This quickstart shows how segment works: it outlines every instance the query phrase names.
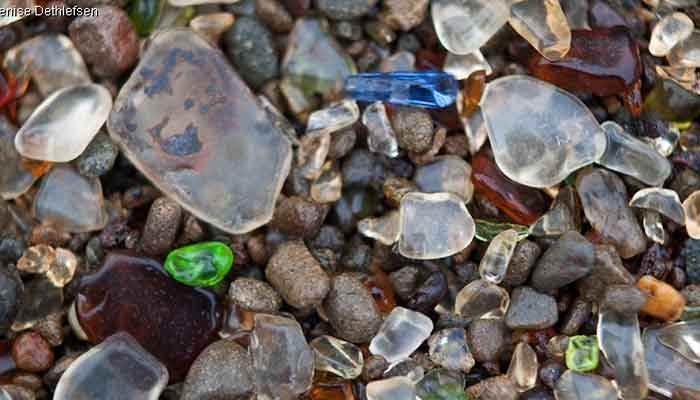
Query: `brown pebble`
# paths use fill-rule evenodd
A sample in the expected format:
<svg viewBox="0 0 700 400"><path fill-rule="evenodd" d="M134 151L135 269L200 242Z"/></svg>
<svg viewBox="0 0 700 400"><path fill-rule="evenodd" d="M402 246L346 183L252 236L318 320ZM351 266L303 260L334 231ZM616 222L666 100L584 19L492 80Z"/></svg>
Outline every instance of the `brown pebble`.
<svg viewBox="0 0 700 400"><path fill-rule="evenodd" d="M686 305L691 307L695 307L700 306L700 285L696 284L693 284L685 286L681 292L684 297L686 301Z"/></svg>
<svg viewBox="0 0 700 400"><path fill-rule="evenodd" d="M575 335L583 324L587 321L591 314L592 308L592 304L582 299L578 298L568 307L568 309L561 322L560 331L563 335L571 336Z"/></svg>
<svg viewBox="0 0 700 400"><path fill-rule="evenodd" d="M30 372L42 372L47 370L52 366L54 359L54 354L48 342L37 332L30 331L22 334L14 340L11 351L12 357L18 369Z"/></svg>
<svg viewBox="0 0 700 400"><path fill-rule="evenodd" d="M43 384L41 378L37 375L32 373L22 372L18 372L12 375L12 383L23 387L35 392L41 388Z"/></svg>
<svg viewBox="0 0 700 400"><path fill-rule="evenodd" d="M318 232L330 208L326 205L313 202L298 196L286 197L280 196L270 226L279 230L285 234L297 237L310 238L315 236Z"/></svg>
<svg viewBox="0 0 700 400"><path fill-rule="evenodd" d="M48 341L50 345L54 347L59 346L63 343L64 337L64 333L62 325L64 313L62 312L53 313L38 321L34 328L40 335Z"/></svg>
<svg viewBox="0 0 700 400"><path fill-rule="evenodd" d="M306 309L319 305L326 296L330 288L330 279L302 241L292 241L281 244L269 261L265 273L267 279L289 305L299 309Z"/></svg>
<svg viewBox="0 0 700 400"><path fill-rule="evenodd" d="M119 8L111 6L101 6L97 8L98 16L87 16L75 18L69 27L69 34L76 47L97 76L104 77L117 77L133 65L138 58L139 48L138 36L133 25L126 12Z"/></svg>
<svg viewBox="0 0 700 400"><path fill-rule="evenodd" d="M142 239L142 246L144 253L151 255L158 255L163 254L170 250L177 236L182 213L182 209L175 201L165 197L160 197L154 201L151 206L143 232Z"/></svg>
<svg viewBox="0 0 700 400"><path fill-rule="evenodd" d="M254 235L247 240L246 244L246 248L253 262L258 265L265 265L269 259L270 255L267 248L265 239L264 235Z"/></svg>
<svg viewBox="0 0 700 400"><path fill-rule="evenodd" d="M333 278L330 291L323 305L327 315L329 323L333 326L336 336L355 343L366 343L376 334L382 322L380 311L371 294L359 279L351 274L345 273Z"/></svg>
<svg viewBox="0 0 700 400"><path fill-rule="evenodd" d="M659 319L667 321L674 321L680 318L685 305L685 300L681 293L670 285L651 276L646 275L640 278L636 285L640 289L646 293L649 297L641 310L644 313Z"/></svg>
<svg viewBox="0 0 700 400"><path fill-rule="evenodd" d="M418 108L401 106L403 107L396 107L391 114L391 122L396 134L400 148L417 153L423 153L431 149L433 142L433 138L434 130L432 118L426 110Z"/></svg>
<svg viewBox="0 0 700 400"><path fill-rule="evenodd" d="M276 0L255 0L255 10L256 14L266 25L269 29L276 33L285 33L291 31L294 25L294 20L284 7Z"/></svg>

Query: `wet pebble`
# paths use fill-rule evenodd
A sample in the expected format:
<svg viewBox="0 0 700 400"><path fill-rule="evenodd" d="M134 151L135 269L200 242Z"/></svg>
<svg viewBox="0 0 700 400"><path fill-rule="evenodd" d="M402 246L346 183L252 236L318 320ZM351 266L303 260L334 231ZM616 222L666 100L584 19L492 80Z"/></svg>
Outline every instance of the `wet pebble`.
<svg viewBox="0 0 700 400"><path fill-rule="evenodd" d="M382 322L381 316L375 302L370 293L359 279L350 274L342 274L333 278L331 282L331 289L323 305L328 317L328 321L333 327L337 336L354 343L364 343L369 341L376 333Z"/></svg>
<svg viewBox="0 0 700 400"><path fill-rule="evenodd" d="M182 209L178 203L166 197L162 197L155 200L151 206L144 228L142 238L142 248L145 253L151 255L158 255L163 254L171 249L177 237L177 233L179 228L182 214Z"/></svg>
<svg viewBox="0 0 700 400"><path fill-rule="evenodd" d="M342 178L344 187L363 187L372 186L377 188L381 187L385 174L385 169L376 155L364 149L356 149L348 157L343 160L342 169Z"/></svg>
<svg viewBox="0 0 700 400"><path fill-rule="evenodd" d="M228 296L234 303L240 306L244 309L256 312L270 313L273 314L279 310L282 304L282 300L279 294L267 283L253 278L241 277L233 281L230 285Z"/></svg>
<svg viewBox="0 0 700 400"><path fill-rule="evenodd" d="M540 293L530 287L522 286L513 290L511 294L511 301L505 317L505 322L508 327L512 329L543 329L553 326L558 321L558 312L555 298L546 294Z"/></svg>
<svg viewBox="0 0 700 400"><path fill-rule="evenodd" d="M280 196L276 207L274 213L273 219L269 226L277 229L281 232L288 235L296 237L309 238L314 237L318 232L329 210L329 206L324 204L316 203L297 196L286 197Z"/></svg>
<svg viewBox="0 0 700 400"><path fill-rule="evenodd" d="M569 307L560 324L560 332L565 335L571 336L576 334L581 327L590 317L592 309L592 304L582 299L576 299Z"/></svg>
<svg viewBox="0 0 700 400"><path fill-rule="evenodd" d="M222 35L228 57L246 82L254 88L258 88L268 81L275 78L279 75L279 62L272 34L256 17L240 16L236 20L233 26Z"/></svg>
<svg viewBox="0 0 700 400"><path fill-rule="evenodd" d="M247 350L235 342L226 340L219 340L206 347L191 366L182 389L181 400L208 400L229 398L236 399L250 398L254 390L253 381L252 360Z"/></svg>
<svg viewBox="0 0 700 400"><path fill-rule="evenodd" d="M509 263L505 277L503 281L503 285L513 287L521 285L525 283L529 277L533 267L541 255L542 251L539 245L532 241L526 239L520 241L516 247Z"/></svg>
<svg viewBox="0 0 700 400"><path fill-rule="evenodd" d="M42 372L47 370L53 365L54 359L54 354L48 342L37 332L30 331L22 334L16 338L13 342L11 351L13 360L19 369L30 372Z"/></svg>
<svg viewBox="0 0 700 400"><path fill-rule="evenodd" d="M636 314L644 306L649 296L641 290L634 286L628 285L613 285L606 288L603 297L600 301L601 307L608 308L623 314Z"/></svg>
<svg viewBox="0 0 700 400"><path fill-rule="evenodd" d="M21 297L23 290L23 285L17 271L13 267L4 265L0 267L0 333L4 334L10 327L18 311L18 301Z"/></svg>
<svg viewBox="0 0 700 400"><path fill-rule="evenodd" d="M688 239L685 243L680 255L684 261L688 283L693 284L700 284L700 240L692 239Z"/></svg>
<svg viewBox="0 0 700 400"><path fill-rule="evenodd" d="M691 285L686 285L681 292L684 297L686 301L687 306L695 307L700 306L700 285L693 284Z"/></svg>
<svg viewBox="0 0 700 400"><path fill-rule="evenodd" d="M302 310L317 306L323 301L329 291L330 280L327 274L309 251L305 244L300 241L290 241L280 245L269 261L265 273L267 279L289 305Z"/></svg>
<svg viewBox="0 0 700 400"><path fill-rule="evenodd" d="M435 308L435 307L447 293L447 280L444 274L439 270L435 270L429 274L425 280L420 284L408 300L407 305L408 308L424 313L428 313Z"/></svg>
<svg viewBox="0 0 700 400"><path fill-rule="evenodd" d="M95 136L81 156L77 160L78 169L81 175L89 177L98 177L103 175L110 171L113 167L118 154L118 149L106 133L100 132Z"/></svg>
<svg viewBox="0 0 700 400"><path fill-rule="evenodd" d="M560 237L560 239L547 249L538 262L532 274L532 286L541 291L548 291L562 287L576 281L589 273L593 267L594 259L593 245L577 232L570 231Z"/></svg>
<svg viewBox="0 0 700 400"><path fill-rule="evenodd" d="M495 361L508 345L509 339L509 332L508 328L501 319L479 319L472 322L467 329L467 342L470 349L475 360L482 362L487 361Z"/></svg>

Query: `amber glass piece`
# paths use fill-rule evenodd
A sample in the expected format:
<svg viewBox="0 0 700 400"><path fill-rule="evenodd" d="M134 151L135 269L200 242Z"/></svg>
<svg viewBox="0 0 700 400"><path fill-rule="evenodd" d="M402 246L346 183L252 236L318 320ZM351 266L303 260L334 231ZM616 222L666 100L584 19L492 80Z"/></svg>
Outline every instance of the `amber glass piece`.
<svg viewBox="0 0 700 400"><path fill-rule="evenodd" d="M461 117L468 117L474 112L479 105L486 83L486 75L485 71L476 71L469 76L463 83L461 101L462 99L462 106L460 111Z"/></svg>
<svg viewBox="0 0 700 400"><path fill-rule="evenodd" d="M17 81L13 76L8 74L7 80L1 73L0 75L0 109L4 107L16 98L19 85Z"/></svg>
<svg viewBox="0 0 700 400"><path fill-rule="evenodd" d="M642 103L640 78L642 70L638 46L628 30L620 25L609 29L583 30L573 30L570 50L565 57L557 61L550 61L534 51L527 63L532 75L570 91L589 92L598 96L622 95L628 109L637 116L641 111Z"/></svg>
<svg viewBox="0 0 700 400"><path fill-rule="evenodd" d="M509 179L499 170L498 166L483 153L479 153L472 158L472 181L476 191L488 199L515 222L519 224L529 225L535 222L547 209L547 203L544 195L541 191L518 184Z"/></svg>
<svg viewBox="0 0 700 400"><path fill-rule="evenodd" d="M355 400L350 381L337 380L332 378L321 377L313 385L308 395L308 400Z"/></svg>
<svg viewBox="0 0 700 400"><path fill-rule="evenodd" d="M48 161L34 160L26 158L21 158L21 164L24 169L31 174L36 177L40 177L44 175L50 168L54 164Z"/></svg>
<svg viewBox="0 0 700 400"><path fill-rule="evenodd" d="M377 306L382 314L388 314L396 305L395 296L392 285L387 275L383 271L378 268L373 268L374 274L370 275L363 279L363 284L370 292Z"/></svg>
<svg viewBox="0 0 700 400"><path fill-rule="evenodd" d="M149 258L123 253L110 253L99 271L83 278L75 300L78 319L90 342L97 344L118 331L124 331L130 334L147 350L162 361L169 370L171 382L178 382L184 377L193 361L206 346L217 339L223 311L211 292L181 284L171 278L157 261Z"/></svg>

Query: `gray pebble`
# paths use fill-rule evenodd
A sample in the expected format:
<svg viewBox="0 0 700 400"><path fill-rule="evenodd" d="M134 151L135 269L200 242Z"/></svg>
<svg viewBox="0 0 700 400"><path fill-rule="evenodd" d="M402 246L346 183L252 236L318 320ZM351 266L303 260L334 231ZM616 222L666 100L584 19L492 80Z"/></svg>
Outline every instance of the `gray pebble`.
<svg viewBox="0 0 700 400"><path fill-rule="evenodd" d="M247 310L258 312L274 314L279 310L282 304L282 299L272 286L265 282L253 278L241 277L232 282L230 285L228 293L229 298L236 304Z"/></svg>
<svg viewBox="0 0 700 400"><path fill-rule="evenodd" d="M633 275L625 268L615 246L604 244L602 245L596 245L594 250L595 260L591 274L579 280L576 284L577 289L583 298L589 301L595 302L599 302L604 294L606 287L616 284L620 284L633 285L636 281Z"/></svg>
<svg viewBox="0 0 700 400"><path fill-rule="evenodd" d="M366 343L376 334L382 322L381 314L372 296L359 279L349 274L342 274L333 278L330 291L324 303L329 322L333 327L338 337L356 343Z"/></svg>
<svg viewBox="0 0 700 400"><path fill-rule="evenodd" d="M508 327L512 329L527 329L531 330L548 328L556 324L558 317L558 312L555 298L549 295L540 293L529 287L522 286L514 289L511 295L511 301L505 317L505 322Z"/></svg>
<svg viewBox="0 0 700 400"><path fill-rule="evenodd" d="M219 340L206 347L191 366L182 389L182 395L181 400L201 400L234 399L249 399L253 397L253 381L252 360L248 351L235 342L226 340Z"/></svg>
<svg viewBox="0 0 700 400"><path fill-rule="evenodd" d="M519 242L515 249L512 257L509 263L507 271L503 281L503 285L513 287L523 285L530 276L532 269L539 258L542 252L541 248L536 243L526 239Z"/></svg>
<svg viewBox="0 0 700 400"><path fill-rule="evenodd" d="M691 307L695 307L700 306L700 285L695 284L691 284L686 286L681 292L684 297L686 301L686 305Z"/></svg>
<svg viewBox="0 0 700 400"><path fill-rule="evenodd" d="M401 300L406 301L409 299L417 287L420 276L420 269L415 266L407 266L389 274L389 278L392 284L395 293Z"/></svg>
<svg viewBox="0 0 700 400"><path fill-rule="evenodd" d="M570 336L575 335L583 324L587 321L591 314L592 310L592 304L578 297L569 307L560 324L560 332L565 335Z"/></svg>
<svg viewBox="0 0 700 400"><path fill-rule="evenodd" d="M347 19L354 19L362 16L368 13L377 2L377 0L316 0L316 7L327 16L332 19L342 20Z"/></svg>
<svg viewBox="0 0 700 400"><path fill-rule="evenodd" d="M589 242L578 232L570 231L561 236L560 239L548 248L539 260L532 274L532 286L541 291L549 291L560 288L573 282L589 274L593 268L594 260L594 246Z"/></svg>
<svg viewBox="0 0 700 400"><path fill-rule="evenodd" d="M479 319L472 322L467 329L467 343L475 360L482 362L497 360L499 356L505 349L509 342L509 334L508 329L501 319Z"/></svg>
<svg viewBox="0 0 700 400"><path fill-rule="evenodd" d="M392 115L391 122L395 131L400 148L417 153L423 153L431 149L433 141L434 128L432 118L426 110L418 108L408 107L397 107Z"/></svg>
<svg viewBox="0 0 700 400"><path fill-rule="evenodd" d="M182 214L182 209L175 201L165 197L160 197L152 203L142 235L142 248L144 252L149 255L160 255L170 250L177 237Z"/></svg>
<svg viewBox="0 0 700 400"><path fill-rule="evenodd" d="M600 301L601 307L605 307L624 314L637 314L647 301L648 296L646 293L634 286L630 285L613 285L607 287L603 297Z"/></svg>
<svg viewBox="0 0 700 400"><path fill-rule="evenodd" d="M89 177L99 177L109 172L113 167L118 154L118 149L109 136L103 132L99 132L93 139L83 153L78 157L77 162L78 168L81 175Z"/></svg>
<svg viewBox="0 0 700 400"><path fill-rule="evenodd" d="M288 304L301 310L312 308L320 304L324 299L329 291L330 281L328 276L317 261L309 251L302 241L290 241L280 245L268 262L265 272L266 278Z"/></svg>
<svg viewBox="0 0 700 400"><path fill-rule="evenodd" d="M278 56L275 48L273 36L269 31L257 18L244 16L240 16L228 31L224 33L223 38L229 58L245 81L254 88L259 88L267 81L276 78L279 74Z"/></svg>

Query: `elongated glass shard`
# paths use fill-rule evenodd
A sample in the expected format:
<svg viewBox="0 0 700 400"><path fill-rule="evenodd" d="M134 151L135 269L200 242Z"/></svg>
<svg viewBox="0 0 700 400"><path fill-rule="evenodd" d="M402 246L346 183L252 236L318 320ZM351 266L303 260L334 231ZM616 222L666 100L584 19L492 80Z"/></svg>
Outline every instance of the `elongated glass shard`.
<svg viewBox="0 0 700 400"><path fill-rule="evenodd" d="M371 102L382 101L394 104L430 108L446 108L455 102L459 87L458 83L452 75L441 71L417 71L413 72L363 73L348 76L345 81L345 91L346 95L359 101Z"/></svg>

